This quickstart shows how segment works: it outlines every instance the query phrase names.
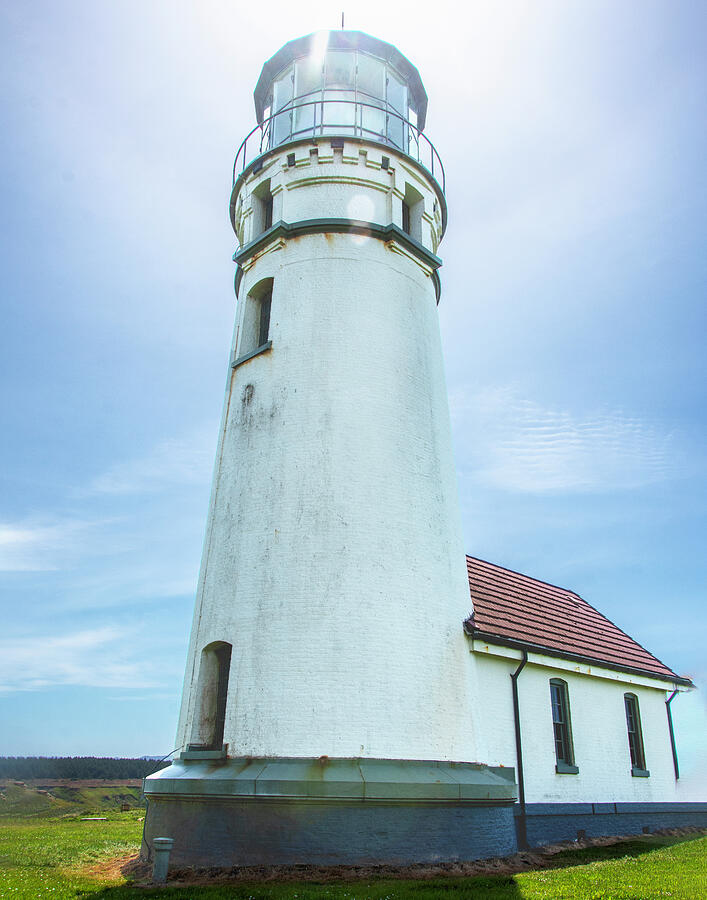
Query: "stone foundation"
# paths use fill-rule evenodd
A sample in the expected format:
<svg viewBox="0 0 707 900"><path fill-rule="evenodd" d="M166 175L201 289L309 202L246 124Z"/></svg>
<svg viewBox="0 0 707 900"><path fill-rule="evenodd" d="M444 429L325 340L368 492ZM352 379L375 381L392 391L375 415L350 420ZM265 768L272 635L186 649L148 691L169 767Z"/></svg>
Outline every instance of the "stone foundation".
<svg viewBox="0 0 707 900"><path fill-rule="evenodd" d="M614 803L533 803L526 805L526 827L529 847L576 839L578 837L597 837L627 834L635 834L667 828L679 828L688 826L707 827L707 803L701 802L620 802ZM516 807L516 817L519 818L520 808Z"/></svg>
<svg viewBox="0 0 707 900"><path fill-rule="evenodd" d="M346 865L470 860L514 852L516 845L513 809L516 793L513 770L473 764L428 761L296 759L200 759L192 753L145 780L145 794L148 801L142 855L149 860L154 838L167 836L175 841L169 865L219 866L293 864Z"/></svg>

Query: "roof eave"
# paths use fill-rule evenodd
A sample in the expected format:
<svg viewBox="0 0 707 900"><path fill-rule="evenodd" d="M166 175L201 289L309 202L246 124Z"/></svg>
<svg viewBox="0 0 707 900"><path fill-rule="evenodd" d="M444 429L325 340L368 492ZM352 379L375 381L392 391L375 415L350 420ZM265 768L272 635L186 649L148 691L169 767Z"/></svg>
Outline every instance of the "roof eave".
<svg viewBox="0 0 707 900"><path fill-rule="evenodd" d="M556 658L565 659L587 664L599 665L611 670L649 677L672 684L677 684L689 687L695 687L694 683L691 679L672 673L659 673L649 670L616 663L602 659L564 651L530 642L498 635L478 629L467 619L464 623L464 630L470 637L477 638L496 645L527 650Z"/></svg>

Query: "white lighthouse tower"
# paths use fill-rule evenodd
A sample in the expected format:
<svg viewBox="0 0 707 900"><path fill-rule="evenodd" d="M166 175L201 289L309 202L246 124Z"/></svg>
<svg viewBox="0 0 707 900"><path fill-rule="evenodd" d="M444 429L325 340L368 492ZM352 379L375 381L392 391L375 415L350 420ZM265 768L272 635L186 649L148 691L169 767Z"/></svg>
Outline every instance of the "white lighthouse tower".
<svg viewBox="0 0 707 900"><path fill-rule="evenodd" d="M236 159L230 217L237 236L237 314L178 732L179 759L147 781L146 852L155 836L174 838L174 859L201 864L395 861L484 856L484 833L494 828L493 851L514 841L510 805L516 796L512 770L484 767L484 740L476 721L479 698L462 624L470 611L437 313L440 294L438 249L446 223L443 166L424 131L427 97L417 69L391 45L357 31L316 34L288 43L265 64L254 94L258 125L243 143Z"/></svg>

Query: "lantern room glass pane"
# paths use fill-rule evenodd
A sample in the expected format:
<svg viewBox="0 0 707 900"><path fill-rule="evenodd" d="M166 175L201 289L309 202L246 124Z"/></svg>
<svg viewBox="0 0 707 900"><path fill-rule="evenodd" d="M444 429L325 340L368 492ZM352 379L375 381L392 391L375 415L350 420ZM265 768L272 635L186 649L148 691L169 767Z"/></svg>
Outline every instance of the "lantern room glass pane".
<svg viewBox="0 0 707 900"><path fill-rule="evenodd" d="M386 130L386 115L382 101L376 101L371 97L360 98L361 104L359 107L360 113L360 123L363 137L367 136L376 138L381 137L385 138Z"/></svg>
<svg viewBox="0 0 707 900"><path fill-rule="evenodd" d="M355 91L333 90L335 91L325 91L324 97L325 101L322 108L324 120L324 133L329 134L353 133L355 122L356 104L352 102L336 102L340 101L355 101Z"/></svg>
<svg viewBox="0 0 707 900"><path fill-rule="evenodd" d="M277 145L289 139L291 131L292 109L287 109L274 115L271 126L272 144Z"/></svg>
<svg viewBox="0 0 707 900"><path fill-rule="evenodd" d="M321 61L315 61L310 58L297 61L296 67L295 96L300 97L321 89L323 82L323 74Z"/></svg>
<svg viewBox="0 0 707 900"><path fill-rule="evenodd" d="M292 84L293 70L292 66L276 79L273 85L273 110L274 116L271 126L271 138L272 144L277 145L289 139L291 128L291 110L286 109L292 101L293 82ZM283 108L287 111L280 112Z"/></svg>
<svg viewBox="0 0 707 900"><path fill-rule="evenodd" d="M387 102L394 110L403 116L407 115L408 108L407 97L407 86L393 71L389 69L387 83Z"/></svg>
<svg viewBox="0 0 707 900"><path fill-rule="evenodd" d="M332 50L327 52L325 60L325 86L347 87L354 88L355 84L355 53L348 51L334 51Z"/></svg>
<svg viewBox="0 0 707 900"><path fill-rule="evenodd" d="M357 90L370 96L381 99L385 98L385 64L380 60L359 52L358 59L357 84Z"/></svg>
<svg viewBox="0 0 707 900"><path fill-rule="evenodd" d="M403 120L408 111L407 98L407 86L392 70L388 69L386 98L388 104L398 115L388 115L387 130L387 137L390 142L404 151L407 152L406 139L407 128Z"/></svg>
<svg viewBox="0 0 707 900"><path fill-rule="evenodd" d="M407 152L405 144L405 135L406 127L402 119L390 111L387 116L387 138L390 143L404 151Z"/></svg>
<svg viewBox="0 0 707 900"><path fill-rule="evenodd" d="M301 136L314 130L315 118L321 108L320 100L315 100L317 94L311 94L302 102L297 100L293 115L293 136Z"/></svg>
<svg viewBox="0 0 707 900"><path fill-rule="evenodd" d="M276 113L291 102L293 94L293 72L291 67L274 81L273 88L273 109Z"/></svg>

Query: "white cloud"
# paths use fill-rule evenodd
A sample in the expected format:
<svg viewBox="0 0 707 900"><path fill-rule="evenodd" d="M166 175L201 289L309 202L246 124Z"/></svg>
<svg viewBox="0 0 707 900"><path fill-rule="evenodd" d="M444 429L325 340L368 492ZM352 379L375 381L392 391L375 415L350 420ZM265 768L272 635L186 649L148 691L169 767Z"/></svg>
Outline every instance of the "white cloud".
<svg viewBox="0 0 707 900"><path fill-rule="evenodd" d="M176 484L189 485L208 483L212 472L217 426L211 422L189 435L164 441L157 445L147 456L117 464L93 480L89 487L90 493L103 494L129 494L158 492Z"/></svg>
<svg viewBox="0 0 707 900"><path fill-rule="evenodd" d="M106 626L77 631L62 635L50 634L33 634L29 636L0 639L0 692L30 691L58 685L130 688L156 687L161 685L148 674L148 663L130 658L136 637L129 629Z"/></svg>
<svg viewBox="0 0 707 900"><path fill-rule="evenodd" d="M184 436L164 441L143 457L115 464L85 487L73 490L71 510L36 511L24 518L0 521L0 573L55 573L51 595L52 609L94 609L194 594L204 527L217 426L210 423ZM33 609L43 602L49 580L34 580ZM15 603L16 591L3 596Z"/></svg>
<svg viewBox="0 0 707 900"><path fill-rule="evenodd" d="M165 532L164 541L150 543L150 535L139 534L144 546L122 554L120 560L110 559L101 560L72 579L70 586L63 591L60 605L63 610L96 610L186 596L193 597L196 591L203 519L194 522L191 542L176 533Z"/></svg>
<svg viewBox="0 0 707 900"><path fill-rule="evenodd" d="M73 556L83 535L91 523L77 519L51 520L41 521L33 520L0 523L0 571L51 571L62 567L68 557Z"/></svg>
<svg viewBox="0 0 707 900"><path fill-rule="evenodd" d="M679 469L674 434L618 411L605 411L585 416L577 416L565 410L547 408L533 401L522 398L514 387L490 388L467 397L460 392L451 397L451 408L458 434L464 442L465 469L475 480L494 487L516 492L539 493L578 491L601 491L636 488L677 476Z"/></svg>

